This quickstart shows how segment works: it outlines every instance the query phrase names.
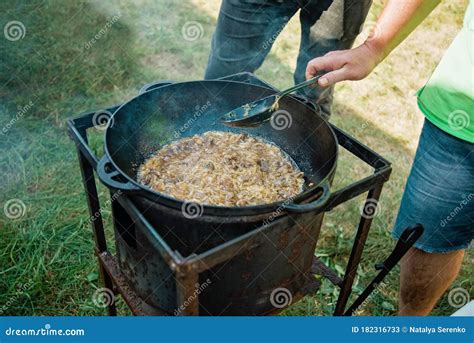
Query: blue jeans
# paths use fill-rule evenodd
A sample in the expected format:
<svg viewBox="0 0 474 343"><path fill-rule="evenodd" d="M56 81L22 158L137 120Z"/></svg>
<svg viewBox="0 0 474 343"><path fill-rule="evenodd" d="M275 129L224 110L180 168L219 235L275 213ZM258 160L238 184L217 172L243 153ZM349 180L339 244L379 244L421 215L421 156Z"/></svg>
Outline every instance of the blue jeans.
<svg viewBox="0 0 474 343"><path fill-rule="evenodd" d="M344 6L331 6L334 0L296 0L292 1L262 0L223 0L221 6L216 28L212 41L211 51L205 76L206 79L213 79L240 72L254 72L260 67L271 48L275 40L292 16L300 9L301 41L294 78L295 84L305 81L305 72L307 63L312 59L324 55L330 51L350 48L359 32L370 6L370 1L356 0L358 1L345 0ZM332 102L332 87L322 90L318 88L306 88L299 93L319 105L325 114L329 115ZM318 25L318 21L323 13L329 9L327 16L334 25Z"/></svg>
<svg viewBox="0 0 474 343"><path fill-rule="evenodd" d="M408 179L393 233L394 237L398 238L406 227L420 222L426 230L414 246L428 253L443 253L468 248L474 237L474 144L459 139L446 133L427 120L425 120L417 151L410 175Z"/></svg>

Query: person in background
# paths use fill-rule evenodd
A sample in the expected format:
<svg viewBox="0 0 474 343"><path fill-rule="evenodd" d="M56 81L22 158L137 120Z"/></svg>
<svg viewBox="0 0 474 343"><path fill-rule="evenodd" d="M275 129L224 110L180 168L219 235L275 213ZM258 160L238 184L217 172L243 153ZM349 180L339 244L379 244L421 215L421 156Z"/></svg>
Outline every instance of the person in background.
<svg viewBox="0 0 474 343"><path fill-rule="evenodd" d="M262 64L276 39L287 23L296 12L300 9L301 39L300 48L294 78L295 84L305 81L305 71L307 63L314 57L322 56L330 51L350 48L359 33L364 22L371 4L370 0L223 0L221 6L216 28L212 41L211 51L205 75L205 79L214 79L241 72L255 72ZM318 88L306 89L300 93L320 107L324 114L329 115L332 102L332 86L325 89Z"/></svg>
<svg viewBox="0 0 474 343"><path fill-rule="evenodd" d="M424 224L425 233L401 262L399 315L428 315L441 296L450 286L459 272L465 251L474 237L474 4L471 0L466 13L463 27L450 46L428 82L418 93L418 104L421 111L426 116L412 169L408 179L393 232L394 237L399 237L403 228L418 223ZM340 81L363 79L424 20L440 1L432 0L413 0L405 1L389 0L377 22L377 33L364 43L354 49L331 52L322 57L311 60L306 67L306 78L310 78L323 70L328 71L318 82L321 87L329 87Z"/></svg>

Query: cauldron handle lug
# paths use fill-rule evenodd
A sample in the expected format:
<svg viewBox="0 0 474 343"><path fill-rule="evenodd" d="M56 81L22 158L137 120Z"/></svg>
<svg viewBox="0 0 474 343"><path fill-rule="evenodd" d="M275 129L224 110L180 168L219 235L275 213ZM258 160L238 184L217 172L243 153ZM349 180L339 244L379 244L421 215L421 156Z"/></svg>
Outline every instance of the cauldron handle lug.
<svg viewBox="0 0 474 343"><path fill-rule="evenodd" d="M299 94L293 94L289 96L303 103L317 113L324 119L327 120L329 119L329 115L323 111L320 105L310 100L310 99L303 95Z"/></svg>
<svg viewBox="0 0 474 343"><path fill-rule="evenodd" d="M301 204L295 203L286 204L282 207L289 212L302 213L311 212L321 210L325 207L329 200L331 196L330 188L330 184L329 180L325 180L317 187L322 189L322 194L316 200Z"/></svg>
<svg viewBox="0 0 474 343"><path fill-rule="evenodd" d="M110 188L116 189L120 191L131 192L136 192L141 190L141 189L129 181L122 182L115 178L121 174L111 166L111 163L107 155L104 155L98 163L96 171L101 182ZM109 172L108 169L112 169Z"/></svg>

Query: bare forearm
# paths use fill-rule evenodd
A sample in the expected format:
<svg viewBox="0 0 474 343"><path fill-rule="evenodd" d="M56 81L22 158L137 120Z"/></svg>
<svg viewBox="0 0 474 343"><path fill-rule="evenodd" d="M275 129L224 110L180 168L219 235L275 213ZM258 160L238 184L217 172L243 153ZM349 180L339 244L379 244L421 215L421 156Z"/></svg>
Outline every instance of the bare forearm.
<svg viewBox="0 0 474 343"><path fill-rule="evenodd" d="M384 9L377 22L375 32L373 36L364 43L379 53L380 58L379 62L392 52L432 11L440 2L440 0L389 0Z"/></svg>
<svg viewBox="0 0 474 343"><path fill-rule="evenodd" d="M440 2L440 0L389 0L377 22L375 30L371 36L361 45L354 49L331 52L322 57L316 58L310 61L307 66L306 75L308 79L317 75L322 71L327 71L318 81L319 85L323 87L330 86L337 82L345 80L360 80L364 78L413 31L429 14Z"/></svg>

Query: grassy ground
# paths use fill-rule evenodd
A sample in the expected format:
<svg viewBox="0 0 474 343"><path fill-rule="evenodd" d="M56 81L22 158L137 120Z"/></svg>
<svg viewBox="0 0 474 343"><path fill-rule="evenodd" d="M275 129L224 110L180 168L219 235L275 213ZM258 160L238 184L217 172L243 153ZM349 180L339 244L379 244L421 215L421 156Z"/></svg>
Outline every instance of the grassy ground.
<svg viewBox="0 0 474 343"><path fill-rule="evenodd" d="M0 36L0 128L9 128L0 138L0 203L3 207L9 199L20 199L25 205L24 215L14 220L0 214L0 311L5 315L85 315L104 314L92 301L92 294L99 285L91 231L74 146L67 137L64 125L69 116L121 102L135 95L144 83L160 79L190 80L202 78L220 2L203 0L181 1L162 0L116 1L7 1L0 2L0 23L2 27L9 21L20 20L27 31L23 39L9 41ZM446 2L426 21L424 25L366 80L356 83L345 83L338 86L334 114L331 120L386 157L394 163L394 171L380 202L381 210L375 219L355 288L359 293L374 274L373 264L382 260L394 245L389 233L394 220L423 119L417 110L414 93L425 81L460 26L466 0ZM316 254L341 272L349 254L361 198L339 207L327 216ZM280 87L290 85L298 46L299 28L295 17L280 36L270 56L257 74L266 80ZM396 313L398 281L396 271L387 278L380 290L364 304L359 314L392 315ZM300 302L284 313L290 315L329 315L333 311L338 291L325 282L321 292ZM364 176L367 170L344 153L337 173L336 188ZM467 254L461 274L453 287L463 287L473 294L473 251ZM202 25L202 37L194 42L182 39L182 26L189 21L195 21ZM436 307L434 315L448 315L455 311L445 296ZM100 153L101 137L99 131L92 137L91 145ZM119 12L120 16L91 44L91 40ZM375 2L369 20L374 20L381 7L380 1ZM104 201L108 192L100 187L101 196ZM108 222L111 213L103 212ZM106 233L112 237L110 225ZM20 110L30 104L26 111Z"/></svg>

